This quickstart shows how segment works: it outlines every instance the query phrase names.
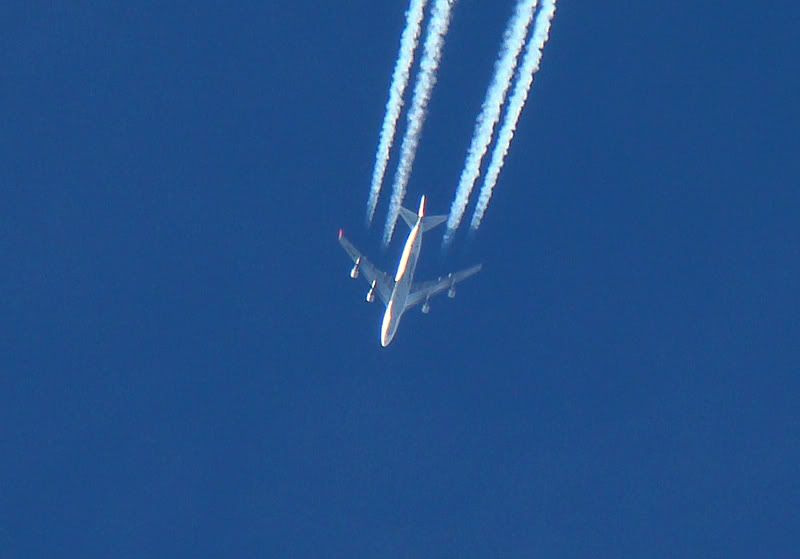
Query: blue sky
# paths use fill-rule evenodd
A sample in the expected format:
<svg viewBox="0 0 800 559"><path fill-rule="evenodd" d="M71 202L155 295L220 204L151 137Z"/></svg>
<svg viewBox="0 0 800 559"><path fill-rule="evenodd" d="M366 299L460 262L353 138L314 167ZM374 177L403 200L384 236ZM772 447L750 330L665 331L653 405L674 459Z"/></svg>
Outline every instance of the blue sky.
<svg viewBox="0 0 800 559"><path fill-rule="evenodd" d="M265 557L791 557L796 551L800 439L797 277L800 267L797 29L800 11L794 3L708 2L618 4L561 2L542 64L486 218L473 243L462 234L447 258L438 251L441 230L429 235L418 273L428 277L478 261L485 266L454 298L432 301L432 314L409 313L389 349L379 347L380 308L363 302L367 284L348 279L349 263L335 240L339 226L381 267L397 263L402 235L385 252L379 248L388 184L372 230L362 225L378 133L407 3L360 1L337 3L136 3L132 5L12 3L2 8L2 158L0 402L0 556L7 557L209 556ZM432 214L448 210L512 2L464 0L457 5L409 189L409 201L427 193Z"/></svg>

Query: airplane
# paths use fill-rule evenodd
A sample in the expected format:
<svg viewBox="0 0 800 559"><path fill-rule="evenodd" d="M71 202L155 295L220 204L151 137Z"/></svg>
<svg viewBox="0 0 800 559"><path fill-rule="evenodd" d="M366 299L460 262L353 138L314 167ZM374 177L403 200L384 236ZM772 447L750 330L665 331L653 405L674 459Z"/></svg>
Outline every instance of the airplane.
<svg viewBox="0 0 800 559"><path fill-rule="evenodd" d="M363 276L370 285L366 298L367 302L374 302L376 293L386 307L381 327L380 342L383 347L387 347L394 337L404 312L422 302L422 312L426 314L430 311L429 299L436 294L446 291L451 299L456 295L455 284L475 274L482 268L481 263L464 270L430 281L414 283L413 279L422 244L422 234L447 220L447 215L425 216L425 196L422 195L417 214L401 206L400 215L411 230L403 250L394 278L377 268L356 249L344 235L343 229L339 230L339 242L355 263L349 275L355 280L363 270Z"/></svg>

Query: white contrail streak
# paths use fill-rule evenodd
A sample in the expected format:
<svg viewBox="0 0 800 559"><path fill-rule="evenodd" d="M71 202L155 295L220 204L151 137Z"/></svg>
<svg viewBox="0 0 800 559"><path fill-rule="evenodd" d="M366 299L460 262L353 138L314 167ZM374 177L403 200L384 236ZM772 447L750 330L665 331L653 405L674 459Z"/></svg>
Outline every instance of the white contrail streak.
<svg viewBox="0 0 800 559"><path fill-rule="evenodd" d="M369 195L367 211L367 220L370 224L374 216L396 129L396 125L402 108L404 95L419 38L424 11L427 0L411 0L406 16L406 26L401 36L400 49L393 73L389 94L389 98L386 104L386 111L381 130Z"/></svg>
<svg viewBox="0 0 800 559"><path fill-rule="evenodd" d="M475 231L479 227L490 200L492 192L502 168L517 126L518 121L525 104L535 74L539 69L544 46L549 37L550 26L556 10L556 0L543 0L541 10L537 17L531 38L526 48L526 52L520 70L520 75L512 94L505 119L498 135L498 139L493 151L492 156L473 216L470 225L471 230Z"/></svg>
<svg viewBox="0 0 800 559"><path fill-rule="evenodd" d="M386 223L383 242L386 246L391 239L409 179L432 91L435 84L445 38L449 26L451 13L455 0L436 0L426 33L423 56L412 99L412 104L407 116L407 126L402 143L400 160L394 178L392 197Z"/></svg>
<svg viewBox="0 0 800 559"><path fill-rule="evenodd" d="M444 238L444 246L449 245L465 211L472 190L479 174L481 163L490 143L511 83L519 54L525 44L528 28L536 10L537 0L520 0L517 4L515 11L506 28L500 54L495 66L495 72L476 122L475 129L458 185L447 223L447 228Z"/></svg>

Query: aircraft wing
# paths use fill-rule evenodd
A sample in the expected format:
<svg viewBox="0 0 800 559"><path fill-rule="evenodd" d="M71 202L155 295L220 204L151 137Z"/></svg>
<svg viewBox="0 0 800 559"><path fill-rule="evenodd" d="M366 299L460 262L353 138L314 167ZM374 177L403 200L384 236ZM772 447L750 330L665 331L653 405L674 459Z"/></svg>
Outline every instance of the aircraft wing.
<svg viewBox="0 0 800 559"><path fill-rule="evenodd" d="M353 246L340 229L339 236L339 242L357 266L357 268L360 273L370 285L376 280L375 290L384 305L388 304L394 284L394 281L389 275L375 267L360 251Z"/></svg>
<svg viewBox="0 0 800 559"><path fill-rule="evenodd" d="M406 308L409 308L426 300L442 292L450 290L454 285L475 274L483 267L480 263L467 269L441 277L436 280L417 283L413 284L406 303Z"/></svg>

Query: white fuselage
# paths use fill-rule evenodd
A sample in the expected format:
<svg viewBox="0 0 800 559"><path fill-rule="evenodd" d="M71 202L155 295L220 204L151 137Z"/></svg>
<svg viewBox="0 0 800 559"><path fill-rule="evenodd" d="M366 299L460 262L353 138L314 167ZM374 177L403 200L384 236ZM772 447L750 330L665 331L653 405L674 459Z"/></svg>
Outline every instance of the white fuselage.
<svg viewBox="0 0 800 559"><path fill-rule="evenodd" d="M395 277L395 283L383 318L381 330L381 344L385 347L390 343L396 332L405 308L420 253L422 240L422 232L421 219L418 218L416 225L412 228L404 247Z"/></svg>

